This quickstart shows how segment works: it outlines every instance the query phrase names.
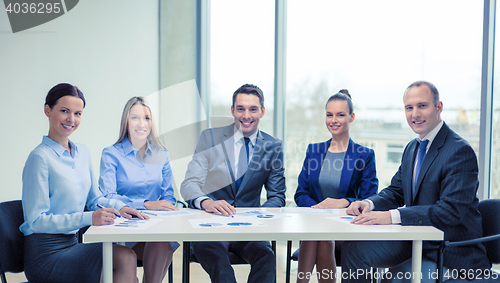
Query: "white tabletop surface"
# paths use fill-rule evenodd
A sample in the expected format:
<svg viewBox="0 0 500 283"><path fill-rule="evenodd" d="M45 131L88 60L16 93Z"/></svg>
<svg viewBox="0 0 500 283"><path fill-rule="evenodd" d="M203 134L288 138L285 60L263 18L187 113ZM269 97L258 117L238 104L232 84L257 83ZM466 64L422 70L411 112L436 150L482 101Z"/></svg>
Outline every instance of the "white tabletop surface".
<svg viewBox="0 0 500 283"><path fill-rule="evenodd" d="M328 218L345 214L345 209L341 209L339 214L323 214L285 213L285 217L278 217L270 219L260 219L266 226L194 228L189 221L190 219L211 218L215 216L202 211L196 210L197 213L183 216L170 217L150 216L151 218L158 217L162 219L159 223L142 230L138 229L91 227L83 236L84 243L101 242L127 242L150 241L225 241L238 240L242 241L257 240L382 240L443 240L443 232L433 227L423 226L377 225L355 225L334 220ZM280 215L280 208L251 208L266 213ZM238 209L238 211L245 211L250 209Z"/></svg>

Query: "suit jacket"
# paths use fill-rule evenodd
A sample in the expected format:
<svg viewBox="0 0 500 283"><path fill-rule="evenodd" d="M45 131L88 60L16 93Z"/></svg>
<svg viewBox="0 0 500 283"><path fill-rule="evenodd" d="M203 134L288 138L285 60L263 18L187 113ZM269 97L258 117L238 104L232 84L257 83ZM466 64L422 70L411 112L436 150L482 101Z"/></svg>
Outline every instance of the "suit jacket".
<svg viewBox="0 0 500 283"><path fill-rule="evenodd" d="M286 192L283 161L282 142L261 131L258 132L253 154L250 159L247 171L237 191L230 172L235 172L234 165L234 141L233 137L235 127L234 123L228 126L204 130L201 135L193 157L188 166L184 181L182 182L180 191L182 196L188 203L190 207L194 207L194 200L199 197L206 196L215 200L224 200L235 207L261 207L260 199L263 185L267 192L267 201L261 206L266 207L280 207L285 205L285 190Z"/></svg>
<svg viewBox="0 0 500 283"><path fill-rule="evenodd" d="M376 176L375 158L374 151L355 143L350 138L348 147L344 158L344 162L341 174L339 193L339 197L348 199L351 202L357 200L365 199L377 193L378 185L378 180ZM302 169L298 179L298 186L295 195L295 201L299 207L310 207L324 200L318 180L322 164L331 142L331 139L325 142L314 144L309 144Z"/></svg>
<svg viewBox="0 0 500 283"><path fill-rule="evenodd" d="M478 211L477 189L479 184L478 179L478 165L475 153L469 144L444 124L433 141L422 163L416 186L417 190L416 195L412 197L412 186L414 163L418 149L418 141L412 140L405 148L399 169L392 179L390 186L381 191L378 195L370 197L375 206L375 210L386 210L399 208L402 225L417 225L433 226L443 231L445 240L453 241L464 240L481 237L482 233L481 215ZM490 268L491 264L486 256L484 245L480 244L458 247L449 247L445 250L444 265L450 268L465 269ZM423 247L425 256L436 261L439 242L425 241Z"/></svg>

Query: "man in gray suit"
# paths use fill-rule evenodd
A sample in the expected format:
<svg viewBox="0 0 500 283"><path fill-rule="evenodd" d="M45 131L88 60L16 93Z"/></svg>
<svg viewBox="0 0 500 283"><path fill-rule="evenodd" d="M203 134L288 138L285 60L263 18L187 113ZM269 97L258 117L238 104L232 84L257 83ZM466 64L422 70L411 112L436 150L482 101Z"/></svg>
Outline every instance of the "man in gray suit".
<svg viewBox="0 0 500 283"><path fill-rule="evenodd" d="M231 215L236 213L235 207L280 207L285 205L285 183L282 148L282 142L263 132L258 129L259 120L265 115L263 92L255 85L246 84L234 91L231 112L234 118L234 123L225 127L208 129L202 132L193 157L188 166L185 178L180 189L182 197L186 200L191 208L203 209L208 212L216 214ZM251 264L251 270L247 282L274 282L276 274L276 267L275 256L268 242L261 241L251 242L193 242L192 250L204 269L210 276L212 282L236 282L233 270L229 261L228 252L233 252ZM267 192L267 201L261 205L260 197L263 185Z"/></svg>
<svg viewBox="0 0 500 283"><path fill-rule="evenodd" d="M391 184L377 195L370 197L366 200L352 203L345 212L357 216L351 223L368 225L377 224L396 224L418 226L433 226L443 231L445 240L456 241L482 237L481 217L478 211L478 165L476 156L470 145L453 131L441 120L440 115L443 109L443 104L439 99L439 93L433 84L423 81L416 81L405 90L404 105L408 124L418 136L406 146L399 169L392 179ZM376 242L345 242L342 248L342 282L370 282L369 267L390 267L390 273L386 274L384 282L409 282L411 268L412 244L408 241L380 241ZM491 264L486 256L485 246L481 243L459 247L450 247L445 250L444 265L448 270L452 269L480 276L480 270L489 269ZM437 252L440 242L426 241L423 245L422 282L436 282L436 270ZM450 279L452 273L446 271L444 280Z"/></svg>

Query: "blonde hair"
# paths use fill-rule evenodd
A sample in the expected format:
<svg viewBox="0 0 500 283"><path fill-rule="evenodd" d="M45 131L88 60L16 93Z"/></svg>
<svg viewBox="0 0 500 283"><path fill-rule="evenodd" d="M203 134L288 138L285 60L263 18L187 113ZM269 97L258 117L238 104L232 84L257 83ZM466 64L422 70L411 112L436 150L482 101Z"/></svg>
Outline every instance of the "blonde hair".
<svg viewBox="0 0 500 283"><path fill-rule="evenodd" d="M128 128L128 120L130 113L131 109L136 105L141 105L146 107L150 110L151 131L147 138L150 144L158 148L166 149L160 140L158 134L156 127L153 113L152 108L147 100L144 99L144 97L133 97L128 100L123 110L120 127L120 131L119 138L115 144L120 143L129 135Z"/></svg>

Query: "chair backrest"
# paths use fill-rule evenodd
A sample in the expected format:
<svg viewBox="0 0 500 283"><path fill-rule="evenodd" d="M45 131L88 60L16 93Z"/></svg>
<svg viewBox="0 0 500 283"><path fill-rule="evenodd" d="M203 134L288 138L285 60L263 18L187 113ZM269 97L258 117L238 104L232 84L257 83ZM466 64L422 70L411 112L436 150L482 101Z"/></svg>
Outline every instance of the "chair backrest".
<svg viewBox="0 0 500 283"><path fill-rule="evenodd" d="M0 269L4 272L22 272L24 269L24 235L20 232L19 227L24 221L22 205L21 200L4 202L0 203Z"/></svg>
<svg viewBox="0 0 500 283"><path fill-rule="evenodd" d="M500 199L488 199L480 202L478 208L480 212L482 217L483 231L484 236L488 236L500 234ZM500 263L500 239L483 243L485 244L488 257L492 263L496 264Z"/></svg>

